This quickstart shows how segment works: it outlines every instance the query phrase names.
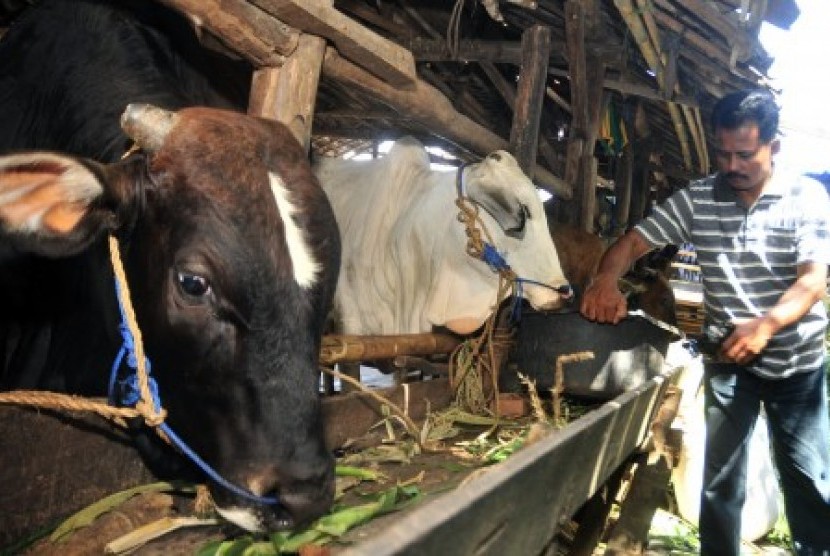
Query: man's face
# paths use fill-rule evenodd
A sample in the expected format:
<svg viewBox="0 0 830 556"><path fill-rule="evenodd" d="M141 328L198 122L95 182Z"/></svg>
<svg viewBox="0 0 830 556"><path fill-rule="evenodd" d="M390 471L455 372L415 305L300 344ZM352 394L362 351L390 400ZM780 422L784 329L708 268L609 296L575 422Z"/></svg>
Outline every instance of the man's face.
<svg viewBox="0 0 830 556"><path fill-rule="evenodd" d="M748 123L734 129L717 129L715 133L715 155L718 169L726 181L734 190L741 191L760 193L766 181L772 172L772 156L778 152L779 144L777 139L767 143L760 141L758 124Z"/></svg>

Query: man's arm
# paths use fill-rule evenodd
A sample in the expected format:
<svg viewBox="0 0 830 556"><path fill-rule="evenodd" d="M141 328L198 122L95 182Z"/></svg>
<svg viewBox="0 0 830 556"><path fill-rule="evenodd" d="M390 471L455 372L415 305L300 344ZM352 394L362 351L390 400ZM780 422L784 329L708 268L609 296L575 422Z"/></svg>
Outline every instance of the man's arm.
<svg viewBox="0 0 830 556"><path fill-rule="evenodd" d="M761 353L773 335L781 329L800 320L817 301L821 299L825 291L827 276L827 265L822 263L808 262L797 266L797 280L783 294L774 307L764 315L750 320L735 323L735 330L722 344L722 353L728 359L740 364L747 364Z"/></svg>
<svg viewBox="0 0 830 556"><path fill-rule="evenodd" d="M626 300L620 291L618 285L618 281L628 270L634 262L652 249L643 236L635 230L630 230L610 247L605 253L600 261L596 276L591 284L584 293L580 308L581 313L587 318L603 323L607 322L616 323L626 316L627 308Z"/></svg>

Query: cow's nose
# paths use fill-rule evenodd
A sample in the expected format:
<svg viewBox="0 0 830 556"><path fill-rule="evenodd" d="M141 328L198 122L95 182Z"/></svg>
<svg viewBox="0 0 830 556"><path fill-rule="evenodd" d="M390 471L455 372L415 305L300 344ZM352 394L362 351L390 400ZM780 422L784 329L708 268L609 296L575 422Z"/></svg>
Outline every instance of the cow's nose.
<svg viewBox="0 0 830 556"><path fill-rule="evenodd" d="M326 464L314 469L308 467L299 473L291 473L281 472L276 466L270 466L250 475L247 484L251 492L259 496L277 497L279 506L267 520L266 526L270 529L284 529L304 525L327 512L332 504L334 495L334 466Z"/></svg>
<svg viewBox="0 0 830 556"><path fill-rule="evenodd" d="M535 285L533 289L528 292L528 300L533 307L539 311L548 311L561 308L565 303L573 297L573 292L570 286L566 284L565 285L554 287L546 287Z"/></svg>

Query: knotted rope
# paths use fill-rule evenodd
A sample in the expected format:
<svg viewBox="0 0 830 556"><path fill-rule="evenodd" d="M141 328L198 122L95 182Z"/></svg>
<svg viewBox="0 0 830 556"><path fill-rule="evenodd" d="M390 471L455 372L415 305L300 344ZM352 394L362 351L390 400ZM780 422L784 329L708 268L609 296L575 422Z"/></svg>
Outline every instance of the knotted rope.
<svg viewBox="0 0 830 556"><path fill-rule="evenodd" d="M51 392L18 390L0 394L0 403L73 411L90 411L109 419L121 426L126 427L126 420L140 417L166 442L172 445L189 459L216 483L239 496L266 505L279 505L279 499L274 496L258 496L226 480L196 453L164 422L167 414L161 405L156 383L150 376L150 365L144 351L142 336L135 316L117 239L110 235L109 240L110 259L114 271L116 288L122 320L119 326L123 341L122 346L112 366L110 381L109 404L77 396ZM135 371L119 382L122 388L120 401L115 399L115 385L120 367L126 355L127 366ZM118 407L111 405L119 402L133 407Z"/></svg>
<svg viewBox="0 0 830 556"><path fill-rule="evenodd" d="M478 337L465 341L454 350L450 357L449 374L450 383L456 394L456 403L463 409L475 414L489 413L488 407L492 401L496 416L499 416L498 375L498 360L497 349L502 350L508 346L510 334L497 334L496 320L498 313L498 307L516 285L517 275L493 246L493 240L479 214L479 206L471 201L464 193L463 182L463 173L465 166L460 166L457 176L457 196L455 203L459 210L458 219L463 225L467 239L465 250L468 255L485 262L499 277L494 309L484 323L483 331ZM490 395L486 395L483 380L486 375L490 380Z"/></svg>
<svg viewBox="0 0 830 556"><path fill-rule="evenodd" d="M459 210L458 219L463 225L467 239L465 250L468 255L485 262L499 277L494 309L485 321L480 337L463 342L452 354L449 367L450 381L456 393L456 404L473 413L483 413L492 400L497 416L499 411L498 373L500 364L499 356L507 350L512 333L500 330L496 323L499 305L512 292L514 299L510 314L510 323L519 321L523 294L523 284L528 283L548 288L563 294L570 293L570 286L555 288L537 281L519 277L494 246L494 242L479 214L479 205L466 196L463 177L466 164L458 168L456 179L456 198L455 203ZM484 373L488 374L491 381L491 396L486 395L483 382Z"/></svg>
<svg viewBox="0 0 830 556"><path fill-rule="evenodd" d="M75 395L44 391L18 390L0 393L0 403L44 408L56 410L91 412L110 420L120 426L127 427L126 421L141 417L148 426L155 429L166 440L158 427L164 422L167 413L155 404L148 377L142 339L130 298L117 239L109 236L110 259L115 273L117 289L124 294L119 293L124 321L122 325L134 339L131 343L135 351L137 385L140 396L133 407L118 407L99 401ZM124 355L124 346L117 361ZM122 336L126 336L123 329Z"/></svg>

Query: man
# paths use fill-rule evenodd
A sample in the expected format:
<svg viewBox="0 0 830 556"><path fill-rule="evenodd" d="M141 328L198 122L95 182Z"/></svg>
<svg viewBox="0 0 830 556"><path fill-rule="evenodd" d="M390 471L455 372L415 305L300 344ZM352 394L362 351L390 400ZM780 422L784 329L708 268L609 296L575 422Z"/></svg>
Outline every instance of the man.
<svg viewBox="0 0 830 556"><path fill-rule="evenodd" d="M733 93L720 100L713 109L714 151L719 172L673 194L661 207L616 242L603 257L593 284L586 291L580 309L585 317L596 321L616 323L626 315L626 302L616 287L617 280L636 259L652 249L668 243L694 243L702 276L706 325L716 325L728 331L716 359L705 364L704 384L707 437L700 517L701 552L705 555L738 555L741 512L744 500L748 443L763 402L768 421L793 541L797 554L830 554L830 431L824 370L826 315L821 299L825 289L830 252L830 198L818 182L775 167L772 158L778 151L778 108L769 92L756 90Z"/></svg>

